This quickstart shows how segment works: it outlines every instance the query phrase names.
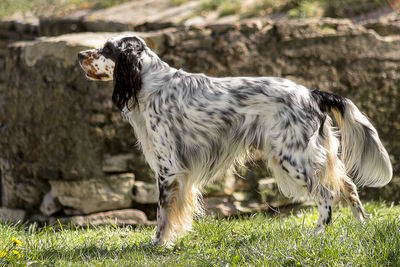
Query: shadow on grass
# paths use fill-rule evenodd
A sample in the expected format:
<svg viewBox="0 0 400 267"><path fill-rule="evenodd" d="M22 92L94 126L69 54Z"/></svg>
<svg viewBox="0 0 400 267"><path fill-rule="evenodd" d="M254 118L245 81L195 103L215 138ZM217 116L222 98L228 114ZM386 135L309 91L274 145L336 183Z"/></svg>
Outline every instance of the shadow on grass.
<svg viewBox="0 0 400 267"><path fill-rule="evenodd" d="M165 257L174 253L174 250L158 246L149 246L133 244L120 248L109 247L100 245L100 246L93 245L87 246L80 246L70 249L46 249L36 253L36 258L48 261L61 260L65 260L73 262L78 262L94 260L121 259L127 259L125 258L133 259L135 258L143 260L145 258L152 259L156 259L160 257Z"/></svg>

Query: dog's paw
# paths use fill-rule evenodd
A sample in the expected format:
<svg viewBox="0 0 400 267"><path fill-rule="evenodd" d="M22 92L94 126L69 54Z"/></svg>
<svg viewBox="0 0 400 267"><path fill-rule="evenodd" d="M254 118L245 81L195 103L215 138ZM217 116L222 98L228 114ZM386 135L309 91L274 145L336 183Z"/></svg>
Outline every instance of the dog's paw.
<svg viewBox="0 0 400 267"><path fill-rule="evenodd" d="M142 248L147 248L159 246L161 245L160 242L156 241L158 240L152 239L151 240L151 241L144 243L139 246Z"/></svg>
<svg viewBox="0 0 400 267"><path fill-rule="evenodd" d="M156 247L162 247L170 249L173 248L173 243L166 242L162 242L161 240L153 238L151 241L144 243L139 247L145 248Z"/></svg>
<svg viewBox="0 0 400 267"><path fill-rule="evenodd" d="M325 229L326 228L322 225L318 225L315 229L313 234L316 236L324 233Z"/></svg>
<svg viewBox="0 0 400 267"><path fill-rule="evenodd" d="M369 222L372 218L372 214L367 212L365 212L364 221L365 222Z"/></svg>

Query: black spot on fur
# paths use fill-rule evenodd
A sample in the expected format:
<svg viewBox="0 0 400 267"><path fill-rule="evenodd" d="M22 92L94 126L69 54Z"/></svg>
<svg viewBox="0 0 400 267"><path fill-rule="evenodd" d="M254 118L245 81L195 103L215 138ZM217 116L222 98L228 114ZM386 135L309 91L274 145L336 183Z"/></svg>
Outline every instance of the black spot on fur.
<svg viewBox="0 0 400 267"><path fill-rule="evenodd" d="M327 108L330 109L330 107L336 107L341 113L343 116L347 102L346 98L345 98L341 96L322 91L316 90L311 91L311 95L314 99L322 111L326 111Z"/></svg>
<svg viewBox="0 0 400 267"><path fill-rule="evenodd" d="M331 222L332 214L332 210L331 206L329 206L328 213L328 218L327 216L326 224L329 224Z"/></svg>
<svg viewBox="0 0 400 267"><path fill-rule="evenodd" d="M164 207L166 199L165 190L165 184L164 186L163 182L165 179L164 177L160 176L158 178L159 197L159 206Z"/></svg>
<svg viewBox="0 0 400 267"><path fill-rule="evenodd" d="M324 113L322 119L319 129L319 135L323 137L324 139L325 137L324 128L323 126L325 122L326 118L327 115L325 114Z"/></svg>
<svg viewBox="0 0 400 267"><path fill-rule="evenodd" d="M154 125L151 121L150 124L152 131L155 131L156 128L155 123Z"/></svg>
<svg viewBox="0 0 400 267"><path fill-rule="evenodd" d="M163 168L160 168L160 173L162 173L164 175L168 175L169 173L169 168L165 167L161 167Z"/></svg>
<svg viewBox="0 0 400 267"><path fill-rule="evenodd" d="M283 165L281 166L282 168L285 172L289 173L288 169L284 166Z"/></svg>

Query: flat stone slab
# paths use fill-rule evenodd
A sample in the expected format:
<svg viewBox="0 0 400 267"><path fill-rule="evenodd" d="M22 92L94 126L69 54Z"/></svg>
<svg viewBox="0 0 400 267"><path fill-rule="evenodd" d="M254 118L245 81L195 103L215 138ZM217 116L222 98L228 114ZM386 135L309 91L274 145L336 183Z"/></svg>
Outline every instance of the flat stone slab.
<svg viewBox="0 0 400 267"><path fill-rule="evenodd" d="M26 210L16 209L3 208L5 207L1 208L0 209L0 222L9 222L16 223L23 222L25 218L26 214Z"/></svg>
<svg viewBox="0 0 400 267"><path fill-rule="evenodd" d="M121 210L116 210L105 212L96 213L88 215L80 216L75 216L59 218L60 223L65 224L73 224L79 226L86 226L109 225L121 226L132 225L150 225L155 223L151 221L148 221L147 217L145 213L139 210L135 209L125 209ZM55 221L52 223L56 223Z"/></svg>
<svg viewBox="0 0 400 267"><path fill-rule="evenodd" d="M142 24L146 22L171 22L169 23L177 24L189 16L198 8L200 1L190 1L179 6L170 6L166 0L144 0L140 1L132 1L105 9L96 11L92 11L84 16L84 21L94 21L98 20L111 21L116 21L124 23L128 23L134 25Z"/></svg>
<svg viewBox="0 0 400 267"><path fill-rule="evenodd" d="M65 209L65 212L76 214L87 214L95 212L116 209L127 208L131 206L132 196L132 190L134 183L134 174L128 172L127 174L113 175L103 179L95 179L76 181L49 181L51 186L51 194L65 207L71 208L72 210Z"/></svg>
<svg viewBox="0 0 400 267"><path fill-rule="evenodd" d="M117 155L110 156L106 155L103 161L103 171L106 172L127 172L128 170L128 161L130 160L134 160L134 156L131 154L121 154Z"/></svg>
<svg viewBox="0 0 400 267"><path fill-rule="evenodd" d="M50 57L55 60L59 60L63 65L65 67L77 65L77 55L80 51L88 49L98 48L102 47L107 40L112 37L124 35L136 35L142 37L150 48L157 52L162 44L163 40L162 35L158 32L145 33L143 32L119 32L109 33L105 32L103 33L83 33L67 34L55 37L42 38L32 41L24 41L16 42L11 45L12 48L23 48L21 52L21 57L27 66L33 66L41 59L49 58Z"/></svg>
<svg viewBox="0 0 400 267"><path fill-rule="evenodd" d="M134 193L133 200L138 203L145 204L154 204L158 202L159 193L158 188L156 183L147 183L140 181L136 181L134 187Z"/></svg>

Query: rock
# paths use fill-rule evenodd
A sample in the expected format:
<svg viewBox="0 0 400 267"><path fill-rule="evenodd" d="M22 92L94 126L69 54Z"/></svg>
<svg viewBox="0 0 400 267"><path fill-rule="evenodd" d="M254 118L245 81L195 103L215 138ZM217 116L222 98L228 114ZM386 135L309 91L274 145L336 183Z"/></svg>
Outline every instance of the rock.
<svg viewBox="0 0 400 267"><path fill-rule="evenodd" d="M97 113L92 115L91 114L90 121L91 123L95 125L99 125L99 124L101 125L107 123L107 119L105 115L106 114L101 114Z"/></svg>
<svg viewBox="0 0 400 267"><path fill-rule="evenodd" d="M191 1L179 6L171 7L168 5L168 1L152 0L148 0L146 1L132 1L105 9L93 11L85 16L83 20L86 21L110 21L123 23L133 25L141 25L147 23L171 23L170 26L176 25L198 8L199 2L195 1Z"/></svg>
<svg viewBox="0 0 400 267"><path fill-rule="evenodd" d="M16 194L24 201L25 201L27 205L39 205L43 196L42 191L44 185L42 184L40 180L37 180L31 179L27 181L25 181L22 183L18 183L17 186Z"/></svg>
<svg viewBox="0 0 400 267"><path fill-rule="evenodd" d="M234 205L238 212L238 213L245 214L259 212L266 209L266 205L265 205L262 203L260 203L255 200L251 201L237 201L233 202Z"/></svg>
<svg viewBox="0 0 400 267"><path fill-rule="evenodd" d="M23 222L25 218L26 212L25 210L17 209L11 209L2 207L1 209L0 207L0 221L2 222L6 222L19 223Z"/></svg>
<svg viewBox="0 0 400 267"><path fill-rule="evenodd" d="M245 192L236 192L232 193L232 195L233 199L239 202L247 201L251 199L252 195L251 193Z"/></svg>
<svg viewBox="0 0 400 267"><path fill-rule="evenodd" d="M23 207L23 203L21 198L18 197L16 184L17 180L15 178L12 174L12 169L10 165L9 161L0 158L0 167L1 195L1 204L6 207L11 208Z"/></svg>
<svg viewBox="0 0 400 267"><path fill-rule="evenodd" d="M272 190L276 184L276 182L274 178L263 178L258 180L258 190L261 192L267 190Z"/></svg>
<svg viewBox="0 0 400 267"><path fill-rule="evenodd" d="M382 188L363 188L359 194L361 199L373 200L377 200L377 199L386 201L387 203L394 202L398 204L399 203L399 199L400 198L394 197L399 195L400 189L400 177L394 177L390 183L384 187Z"/></svg>
<svg viewBox="0 0 400 267"><path fill-rule="evenodd" d="M263 178L258 181L258 190L260 194L261 198L263 202L270 202L272 201L277 202L282 200L283 201L287 201L287 197L286 199L280 192L276 182L274 178Z"/></svg>
<svg viewBox="0 0 400 267"><path fill-rule="evenodd" d="M235 190L236 180L235 174L234 174L232 169L228 170L224 177L217 178L216 180L206 186L204 191L206 192L206 195L211 195L209 196L221 194L226 195L232 194Z"/></svg>
<svg viewBox="0 0 400 267"><path fill-rule="evenodd" d="M26 180L57 181L66 182L72 180L81 185L95 176L102 182L107 173L103 172L104 155L117 155L132 154L133 158L107 166L135 173L136 180L154 182L153 174L145 162L141 151L135 148L134 134L131 126L116 115L120 112L111 104L112 83L98 83L87 81L77 63L76 54L80 50L102 46L108 37L128 33L90 33L74 34L15 43L1 53L0 65L5 65L5 71L0 73L0 145L1 157L9 163L7 168L2 168L2 205L14 208L26 208L30 211L36 208L26 204L35 199L33 190L19 191L28 193L18 196L18 184L24 184ZM277 76L291 79L308 87L331 91L349 98L368 116L379 131L379 135L390 154L396 176L400 175L400 144L398 136L400 129L400 112L398 86L400 67L400 40L390 33L398 30L393 27L384 38L372 30L346 20L321 19L317 20L270 22L252 25L248 23L221 23L208 27L185 27L139 34L155 49L157 54L170 65L191 72L200 72L215 76ZM262 164L257 171L253 165L247 165L250 171L238 170L246 179L235 178L234 186L236 190L254 193L252 199L256 199L259 177L271 176ZM66 192L59 195L64 209L76 214L82 206L83 196L78 196L77 204ZM399 195L395 191L387 190L388 200L399 200ZM91 206L96 206L97 194L95 200L85 199ZM221 187L211 192L216 194L228 185L223 183ZM276 196L264 196L272 201ZM392 182L388 187L398 188ZM225 193L233 193L230 187ZM99 202L109 208L103 202L106 197ZM96 118L92 114L102 114ZM271 192L275 191L272 184Z"/></svg>
<svg viewBox="0 0 400 267"><path fill-rule="evenodd" d="M133 200L138 203L143 204L151 204L158 203L159 192L158 191L158 187L156 183L147 183L140 181L136 181L134 185L133 192Z"/></svg>
<svg viewBox="0 0 400 267"><path fill-rule="evenodd" d="M117 155L109 156L111 155L106 155L103 162L103 171L106 172L127 172L128 170L128 162L129 160L133 160L133 154L119 154L121 155Z"/></svg>
<svg viewBox="0 0 400 267"><path fill-rule="evenodd" d="M216 23L214 24L208 25L207 28L210 29L217 34L222 34L228 31L237 30L239 26L238 24L230 23Z"/></svg>
<svg viewBox="0 0 400 267"><path fill-rule="evenodd" d="M35 223L39 225L37 226L44 226L56 223L58 223L58 221L56 217L42 214L33 214L26 218L26 221L29 223Z"/></svg>
<svg viewBox="0 0 400 267"><path fill-rule="evenodd" d="M40 211L45 215L49 216L61 210L62 208L62 207L57 198L53 196L52 192L50 190L44 197L40 206Z"/></svg>
<svg viewBox="0 0 400 267"><path fill-rule="evenodd" d="M114 175L109 176L104 179L94 179L79 181L50 181L52 195L60 202L62 206L72 208L81 213L86 214L101 211L116 209L126 208L131 206L132 196L132 190L134 183L134 176L131 172L126 174Z"/></svg>
<svg viewBox="0 0 400 267"><path fill-rule="evenodd" d="M75 216L59 218L58 220L63 224L69 224L71 223L78 226L86 226L109 225L111 224L116 226L135 225L145 225L154 224L154 222L148 221L145 213L139 210L133 209L126 209L122 210L117 210L105 212L96 213L84 216Z"/></svg>
<svg viewBox="0 0 400 267"><path fill-rule="evenodd" d="M85 37L80 34L71 34L60 36L47 38L45 42L41 41L19 42L15 43L14 47L24 46L25 47L22 52L22 56L25 64L28 66L34 66L39 60L47 57L51 57L55 60L59 59L64 67L73 65L76 66L77 62L77 53L85 49L101 47L107 39L116 36L127 34L125 31L120 33L102 33L98 34L90 33L84 33ZM137 33L146 40L149 39L149 42L159 43L159 34L149 33Z"/></svg>
<svg viewBox="0 0 400 267"><path fill-rule="evenodd" d="M376 33L382 36L397 35L399 35L400 33L400 22L386 22L374 21L372 22L368 22L362 25L365 27L365 28L374 30Z"/></svg>
<svg viewBox="0 0 400 267"><path fill-rule="evenodd" d="M231 201L231 199L227 196L223 196L225 197L209 197L204 201L206 212L207 214L212 215L228 216L231 215L238 214L238 210L235 206Z"/></svg>
<svg viewBox="0 0 400 267"><path fill-rule="evenodd" d="M266 168L265 161L261 159L261 155L256 154L253 160L245 165L245 167L239 167L238 172L240 176L236 180L235 187L235 191L242 191L246 192L252 196L248 198L261 200L260 195L257 189L258 188L259 180L266 176L270 176L270 171Z"/></svg>
<svg viewBox="0 0 400 267"><path fill-rule="evenodd" d="M261 211L266 209L265 205L253 199L248 198L249 194L242 192L238 192L231 195L220 196L212 197L208 197L204 200L205 204L206 213L212 215L228 216L233 215L244 213L251 213Z"/></svg>

